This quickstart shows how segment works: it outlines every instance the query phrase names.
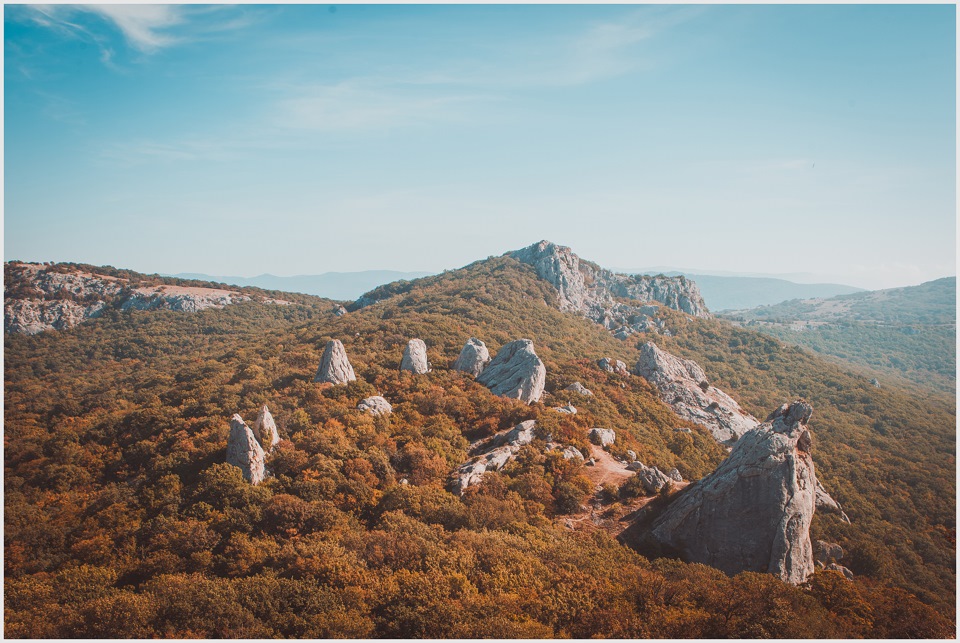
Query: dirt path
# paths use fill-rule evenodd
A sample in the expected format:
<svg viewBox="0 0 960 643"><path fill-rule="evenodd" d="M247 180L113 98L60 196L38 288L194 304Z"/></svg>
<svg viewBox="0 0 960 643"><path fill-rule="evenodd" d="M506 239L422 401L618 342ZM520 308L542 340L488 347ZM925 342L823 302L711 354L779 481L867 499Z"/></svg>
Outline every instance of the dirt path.
<svg viewBox="0 0 960 643"><path fill-rule="evenodd" d="M584 466L584 473L597 487L605 482L610 482L619 485L634 475L634 472L628 470L624 464L617 461L608 453L599 447L591 445L591 456L596 460L596 466Z"/></svg>

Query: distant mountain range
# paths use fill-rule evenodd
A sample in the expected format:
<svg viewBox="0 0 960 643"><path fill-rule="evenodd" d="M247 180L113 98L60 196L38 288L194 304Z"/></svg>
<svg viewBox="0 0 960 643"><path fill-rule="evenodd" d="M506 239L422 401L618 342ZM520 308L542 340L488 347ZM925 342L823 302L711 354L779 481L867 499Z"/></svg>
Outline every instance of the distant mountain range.
<svg viewBox="0 0 960 643"><path fill-rule="evenodd" d="M827 283L796 283L782 278L732 275L707 275L681 271L666 271L647 270L639 273L648 275L663 274L670 276L682 275L695 281L709 309L713 312L744 309L774 304L794 299L825 298L865 291L863 289L847 285Z"/></svg>
<svg viewBox="0 0 960 643"><path fill-rule="evenodd" d="M406 272L387 270L370 270L354 272L330 272L314 275L277 276L269 274L263 274L255 277L215 276L199 273L181 273L168 276L241 286L251 286L271 290L308 294L343 301L351 301L357 299L360 295L381 285L400 280L410 280L434 274L427 272Z"/></svg>

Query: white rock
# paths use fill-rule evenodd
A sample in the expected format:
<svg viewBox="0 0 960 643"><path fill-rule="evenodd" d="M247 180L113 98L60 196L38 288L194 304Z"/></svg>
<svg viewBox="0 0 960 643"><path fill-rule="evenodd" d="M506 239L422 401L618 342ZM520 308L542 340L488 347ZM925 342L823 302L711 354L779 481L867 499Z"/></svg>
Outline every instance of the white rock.
<svg viewBox="0 0 960 643"><path fill-rule="evenodd" d="M344 347L341 341L334 339L327 343L318 369L313 382L339 384L356 381L356 376L348 358Z"/></svg>
<svg viewBox="0 0 960 643"><path fill-rule="evenodd" d="M244 479L255 485L263 481L266 475L264 452L253 433L238 413L232 417L227 447L226 462L241 469Z"/></svg>
<svg viewBox="0 0 960 643"><path fill-rule="evenodd" d="M386 399L381 396L371 396L361 401L357 407L359 410L367 412L373 415L380 415L392 413L392 406Z"/></svg>
<svg viewBox="0 0 960 643"><path fill-rule="evenodd" d="M476 380L488 387L494 394L517 399L529 404L539 401L544 390L546 369L534 350L533 342L528 339L519 339L504 345Z"/></svg>
<svg viewBox="0 0 960 643"><path fill-rule="evenodd" d="M404 351L400 367L401 371L407 371L416 374L426 374L429 370L429 366L427 358L426 346L422 339L415 338L410 340Z"/></svg>
<svg viewBox="0 0 960 643"><path fill-rule="evenodd" d="M581 395L588 396L592 397L594 395L592 391L579 382L575 382L569 386L564 390L575 392Z"/></svg>
<svg viewBox="0 0 960 643"><path fill-rule="evenodd" d="M572 404L568 404L561 407L554 407L554 410L562 414L577 414L577 409Z"/></svg>
<svg viewBox="0 0 960 643"><path fill-rule="evenodd" d="M253 431L261 446L269 453L280 440L276 424L272 415L269 410L267 405L263 405L254 423Z"/></svg>
<svg viewBox="0 0 960 643"><path fill-rule="evenodd" d="M592 443L601 446L605 446L614 443L616 438L615 430L602 428L591 428L588 435L589 438Z"/></svg>
<svg viewBox="0 0 960 643"><path fill-rule="evenodd" d="M485 344L481 340L474 338L470 338L465 344L453 366L454 370L470 373L476 377L480 375L490 360L489 352Z"/></svg>

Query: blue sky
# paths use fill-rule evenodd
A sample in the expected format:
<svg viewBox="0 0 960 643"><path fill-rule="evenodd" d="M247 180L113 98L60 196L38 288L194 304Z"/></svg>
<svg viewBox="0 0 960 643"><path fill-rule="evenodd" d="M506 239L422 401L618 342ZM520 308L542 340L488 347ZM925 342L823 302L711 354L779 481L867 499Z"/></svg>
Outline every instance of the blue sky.
<svg viewBox="0 0 960 643"><path fill-rule="evenodd" d="M870 288L906 285L956 273L955 6L876 6L382 6L360 5L123 6L5 6L4 251L6 259L79 261L151 272L256 275L380 269L440 271L546 239L570 246L583 257L623 269L656 266L763 273L799 273Z"/></svg>

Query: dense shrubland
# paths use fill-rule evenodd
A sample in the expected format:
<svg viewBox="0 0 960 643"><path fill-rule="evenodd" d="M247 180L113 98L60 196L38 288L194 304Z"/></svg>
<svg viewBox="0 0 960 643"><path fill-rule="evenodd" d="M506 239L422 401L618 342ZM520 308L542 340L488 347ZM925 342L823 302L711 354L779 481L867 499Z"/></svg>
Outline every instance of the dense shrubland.
<svg viewBox="0 0 960 643"><path fill-rule="evenodd" d="M825 571L798 589L763 574L729 577L704 566L643 558L603 532L570 531L554 518L576 511L593 492L580 464L541 450L543 436L585 448L587 428L601 426L617 430L615 452L636 451L642 462L695 479L713 470L725 455L705 431L675 432L683 425L642 378L606 374L594 365L602 355L635 362L634 341L617 341L599 326L550 308L556 294L513 260L500 258L420 281L380 304L337 318L322 304L275 307L249 303L195 313L109 311L102 319L62 332L5 339L5 635L12 637L546 637L735 637L950 636L952 629L954 531L953 410L945 397L915 401L893 390L880 390L801 352L715 321L666 314L676 338L652 337L667 349L698 359L713 379L759 417L798 394L814 402L817 472L855 521L850 527L829 516L818 517L814 529L852 551L855 583ZM547 368L547 395L533 407L497 397L449 366L469 336L480 337L494 351L511 339L530 337ZM469 443L527 419L537 419L542 433L512 463L459 498L446 490L449 471L466 460ZM273 477L254 488L223 460L230 416L237 411L250 421L264 402L270 406L284 438L267 461ZM325 342L341 338L360 380L346 387L321 386L311 382ZM425 339L433 371L420 377L398 372L402 350L410 337ZM393 415L375 418L354 409L360 398L381 393L395 406ZM596 393L591 399L563 389L578 380ZM563 417L549 408L571 402L580 412Z"/></svg>

